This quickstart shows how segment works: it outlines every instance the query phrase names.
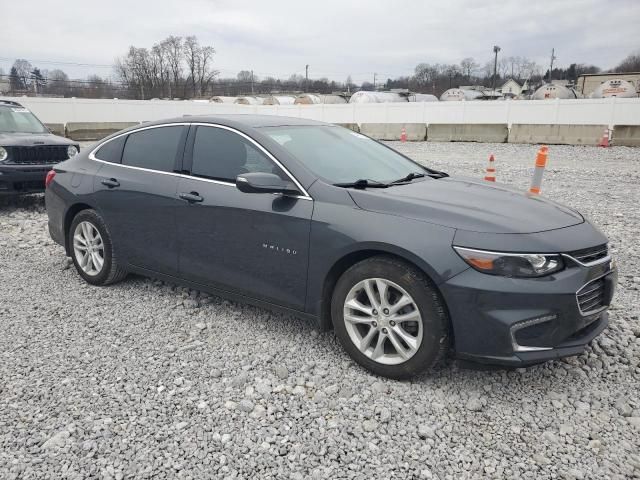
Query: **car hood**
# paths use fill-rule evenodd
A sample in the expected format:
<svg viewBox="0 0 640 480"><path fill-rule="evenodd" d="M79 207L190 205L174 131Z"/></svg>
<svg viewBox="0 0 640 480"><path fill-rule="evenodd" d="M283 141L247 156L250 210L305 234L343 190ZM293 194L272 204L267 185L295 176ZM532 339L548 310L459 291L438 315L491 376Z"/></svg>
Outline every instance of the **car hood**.
<svg viewBox="0 0 640 480"><path fill-rule="evenodd" d="M354 202L362 209L424 221L454 228L477 232L496 233L533 233L561 228L582 223L584 219L578 212L539 196L531 196L525 193L500 184L490 184L486 182L464 177L448 177L441 179L427 179L407 184L381 189L349 190Z"/></svg>
<svg viewBox="0 0 640 480"><path fill-rule="evenodd" d="M78 143L68 139L52 134L45 133L41 134L25 133L0 133L0 146L26 146L49 145L75 145Z"/></svg>

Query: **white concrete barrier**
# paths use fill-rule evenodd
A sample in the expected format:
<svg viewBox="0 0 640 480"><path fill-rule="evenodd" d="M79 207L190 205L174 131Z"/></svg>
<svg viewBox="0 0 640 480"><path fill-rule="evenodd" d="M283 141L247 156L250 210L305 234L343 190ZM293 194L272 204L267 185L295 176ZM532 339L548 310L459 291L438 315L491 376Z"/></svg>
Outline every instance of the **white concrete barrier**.
<svg viewBox="0 0 640 480"><path fill-rule="evenodd" d="M360 132L377 140L401 140L402 130L404 127L406 135L406 139L409 141L422 141L426 140L427 128L426 124L414 123L364 123L360 125Z"/></svg>
<svg viewBox="0 0 640 480"><path fill-rule="evenodd" d="M597 145L602 137L603 132L607 127L604 125L542 125L518 124L511 127L509 134L508 143L552 144L583 145Z"/></svg>
<svg viewBox="0 0 640 480"><path fill-rule="evenodd" d="M634 125L615 125L613 132L613 145L630 146L640 147L640 126Z"/></svg>
<svg viewBox="0 0 640 480"><path fill-rule="evenodd" d="M477 142L506 143L509 131L506 124L429 124L427 131L427 141L448 142L454 141L459 142Z"/></svg>

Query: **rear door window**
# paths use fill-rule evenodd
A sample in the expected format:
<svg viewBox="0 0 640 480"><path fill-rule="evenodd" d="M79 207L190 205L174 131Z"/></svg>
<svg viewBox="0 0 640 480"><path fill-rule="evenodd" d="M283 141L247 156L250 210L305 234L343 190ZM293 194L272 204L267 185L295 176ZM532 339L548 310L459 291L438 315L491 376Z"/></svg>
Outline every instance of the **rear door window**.
<svg viewBox="0 0 640 480"><path fill-rule="evenodd" d="M287 178L281 169L251 142L237 133L225 129L214 127L198 126L196 133L193 148L193 156L191 172L193 176L235 183L236 177L241 174L254 172L273 173L283 178Z"/></svg>
<svg viewBox="0 0 640 480"><path fill-rule="evenodd" d="M176 161L181 149L183 133L186 131L183 126L169 126L163 127L153 128L132 133L128 135L122 156L122 164L125 165L148 169L167 172L173 172L176 167Z"/></svg>
<svg viewBox="0 0 640 480"><path fill-rule="evenodd" d="M113 163L120 163L122 155L123 147L125 143L126 138L125 134L112 140L106 143L96 151L95 157L100 160Z"/></svg>

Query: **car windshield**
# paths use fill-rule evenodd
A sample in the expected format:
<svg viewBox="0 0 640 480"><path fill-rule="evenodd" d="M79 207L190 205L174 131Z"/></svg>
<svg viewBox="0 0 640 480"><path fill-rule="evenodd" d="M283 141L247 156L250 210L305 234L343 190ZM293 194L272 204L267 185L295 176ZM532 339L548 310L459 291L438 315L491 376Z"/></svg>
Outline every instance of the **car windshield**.
<svg viewBox="0 0 640 480"><path fill-rule="evenodd" d="M315 174L331 183L348 183L364 180L376 182L389 182L403 178L412 173L425 172L421 167L392 150L360 134L343 127L328 126L291 126L265 127L260 130L278 143Z"/></svg>
<svg viewBox="0 0 640 480"><path fill-rule="evenodd" d="M12 105L0 105L0 133L31 133L33 134L48 133L47 129L30 111L23 107Z"/></svg>

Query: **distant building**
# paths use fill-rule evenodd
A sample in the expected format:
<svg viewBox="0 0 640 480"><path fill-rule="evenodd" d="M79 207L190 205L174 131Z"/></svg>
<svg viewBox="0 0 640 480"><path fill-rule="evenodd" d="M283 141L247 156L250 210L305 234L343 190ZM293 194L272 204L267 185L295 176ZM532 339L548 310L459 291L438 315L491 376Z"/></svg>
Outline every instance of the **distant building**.
<svg viewBox="0 0 640 480"><path fill-rule="evenodd" d="M501 92L504 97L508 97L512 98L520 95L523 91L523 87L519 83L512 79L509 79L504 83L500 89Z"/></svg>
<svg viewBox="0 0 640 480"><path fill-rule="evenodd" d="M640 72L633 72L629 73L612 73L590 74L579 75L575 88L578 92L585 97L589 97L601 84L607 81L616 79L625 80L631 83L636 87L636 91L640 90Z"/></svg>

